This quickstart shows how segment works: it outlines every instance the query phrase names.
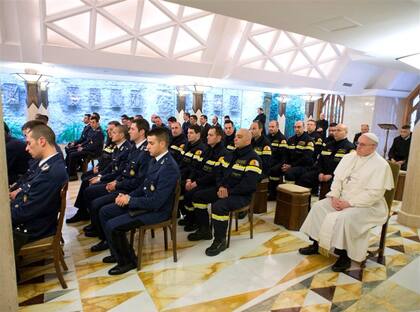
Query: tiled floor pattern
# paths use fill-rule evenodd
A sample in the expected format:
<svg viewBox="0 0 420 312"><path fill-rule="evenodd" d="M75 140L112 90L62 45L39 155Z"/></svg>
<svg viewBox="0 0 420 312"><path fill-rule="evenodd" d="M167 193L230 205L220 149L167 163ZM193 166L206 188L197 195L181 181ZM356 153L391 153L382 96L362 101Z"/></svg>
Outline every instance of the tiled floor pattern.
<svg viewBox="0 0 420 312"><path fill-rule="evenodd" d="M335 273L329 269L335 257L326 258L320 255L312 256L303 256L297 253L297 249L307 244L307 238L299 232L291 232L274 224L274 203L270 202L268 213L255 216L254 239L249 239L249 224L243 220L238 232L233 233L231 247L216 257L208 257L203 254L210 241L190 243L181 228L178 228L178 262L174 264L171 250L164 251L162 232L157 232L154 240L147 234L143 255L143 269L139 272L133 270L121 276L110 276L106 273L112 265L102 263L102 259L109 252L93 253L88 250L98 240L84 237L82 229L86 223L64 227L65 259L70 270L64 274L69 287L63 290L57 280L51 260L42 260L42 255L25 260L27 264L21 271L22 282L18 288L19 311L235 311L420 311L420 246L419 231L396 224L394 216L388 230L385 266L369 260L363 272L355 263L347 273ZM68 215L74 214L73 205L79 183L71 182L68 196ZM378 243L380 228L372 230L372 244Z"/></svg>

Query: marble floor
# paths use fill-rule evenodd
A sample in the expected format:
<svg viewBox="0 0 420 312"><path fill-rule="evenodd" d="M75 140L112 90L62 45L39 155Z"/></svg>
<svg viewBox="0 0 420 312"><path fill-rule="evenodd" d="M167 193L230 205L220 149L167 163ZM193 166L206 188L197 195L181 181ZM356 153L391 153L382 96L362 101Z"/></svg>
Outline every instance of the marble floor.
<svg viewBox="0 0 420 312"><path fill-rule="evenodd" d="M121 276L110 276L106 273L113 264L104 264L101 260L109 252L91 253L89 248L98 241L94 238L84 237L82 229L86 223L64 226L65 260L70 270L64 274L69 288L63 290L57 280L52 262L35 256L21 270L22 281L18 288L19 311L195 311L391 311L420 311L420 230L402 226L396 223L396 216L392 217L388 231L385 254L386 264L382 265L368 259L366 268L362 271L355 263L346 273L336 273L330 270L334 257L326 258L320 255L304 256L297 253L297 249L307 244L307 238L298 232L288 231L274 224L274 202L269 202L267 214L255 215L254 238L249 239L249 225L245 220L241 220L238 232L233 232L231 247L216 257L205 257L204 250L211 242L189 242L182 229L178 227L178 262L174 263L171 250L164 251L162 231L156 232L156 237L152 239L149 233L146 238L143 255L143 267L141 271L132 270ZM71 182L69 187L67 215L71 215L76 212L72 206L79 186L79 182ZM373 245L379 241L380 228L372 230L371 240Z"/></svg>

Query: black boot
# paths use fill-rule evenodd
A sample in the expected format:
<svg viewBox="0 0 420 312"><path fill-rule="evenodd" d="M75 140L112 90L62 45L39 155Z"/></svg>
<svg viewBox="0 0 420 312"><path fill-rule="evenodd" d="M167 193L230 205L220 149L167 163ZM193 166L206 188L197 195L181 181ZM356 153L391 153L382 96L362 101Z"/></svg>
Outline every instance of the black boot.
<svg viewBox="0 0 420 312"><path fill-rule="evenodd" d="M219 239L215 238L211 246L206 249L205 252L207 256L215 256L217 255L226 249L226 240L224 239Z"/></svg>
<svg viewBox="0 0 420 312"><path fill-rule="evenodd" d="M212 238L212 234L209 228L201 228L195 232L188 235L187 237L189 241L209 240L213 239Z"/></svg>
<svg viewBox="0 0 420 312"><path fill-rule="evenodd" d="M341 250L337 249L336 248L335 253L339 255L339 257L338 259L332 267L332 270L335 272L343 272L351 267L351 260L348 256L346 250Z"/></svg>
<svg viewBox="0 0 420 312"><path fill-rule="evenodd" d="M298 250L300 254L305 255L309 255L318 254L318 243L317 241L313 241L313 244L309 246L301 248Z"/></svg>

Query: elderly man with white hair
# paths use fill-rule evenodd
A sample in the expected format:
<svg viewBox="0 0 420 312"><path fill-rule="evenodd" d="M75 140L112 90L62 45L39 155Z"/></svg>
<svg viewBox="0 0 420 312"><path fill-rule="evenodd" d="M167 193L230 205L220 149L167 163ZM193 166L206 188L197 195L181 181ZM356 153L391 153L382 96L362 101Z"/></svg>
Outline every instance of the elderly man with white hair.
<svg viewBox="0 0 420 312"><path fill-rule="evenodd" d="M372 133L363 133L358 140L357 152L345 155L334 172L334 179L330 191L325 199L315 203L300 230L308 235L313 242L310 246L299 249L299 253L304 255L317 254L320 247L327 251L333 248L339 257L332 269L336 272L346 271L351 265L351 260L360 262L365 259L368 247L368 235L371 228L385 223L389 211L383 194L394 187L392 172L387 162L375 151L379 141L377 136Z"/></svg>

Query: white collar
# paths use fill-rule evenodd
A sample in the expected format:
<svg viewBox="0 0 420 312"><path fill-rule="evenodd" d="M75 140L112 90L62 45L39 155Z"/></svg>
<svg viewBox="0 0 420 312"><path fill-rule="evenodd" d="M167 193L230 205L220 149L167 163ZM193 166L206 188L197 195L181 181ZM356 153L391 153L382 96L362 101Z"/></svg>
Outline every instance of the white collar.
<svg viewBox="0 0 420 312"><path fill-rule="evenodd" d="M155 157L157 163L163 156L165 156L168 152L168 150L163 153Z"/></svg>
<svg viewBox="0 0 420 312"><path fill-rule="evenodd" d="M145 139L140 142L141 143L136 144L136 148L138 148L147 140Z"/></svg>
<svg viewBox="0 0 420 312"><path fill-rule="evenodd" d="M45 163L51 158L58 154L58 152L55 153L45 158L40 161L38 166L40 167Z"/></svg>
<svg viewBox="0 0 420 312"><path fill-rule="evenodd" d="M117 145L118 150L126 141L125 139L123 142Z"/></svg>

